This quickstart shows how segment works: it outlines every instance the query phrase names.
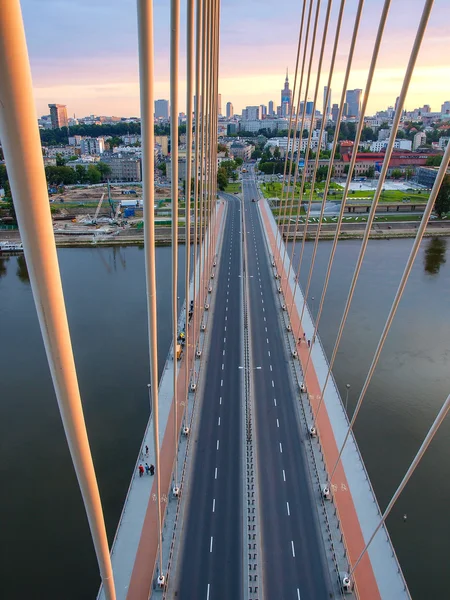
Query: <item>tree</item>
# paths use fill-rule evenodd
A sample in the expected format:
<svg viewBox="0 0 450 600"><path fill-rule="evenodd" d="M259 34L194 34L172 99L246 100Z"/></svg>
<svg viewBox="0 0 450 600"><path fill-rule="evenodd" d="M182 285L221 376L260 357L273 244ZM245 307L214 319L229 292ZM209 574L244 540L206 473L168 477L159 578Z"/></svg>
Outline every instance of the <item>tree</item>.
<svg viewBox="0 0 450 600"><path fill-rule="evenodd" d="M89 166L86 173L86 177L87 181L91 184L96 184L100 183L101 179L101 174L99 170L97 169L96 165L89 165Z"/></svg>
<svg viewBox="0 0 450 600"><path fill-rule="evenodd" d="M440 166L440 165L442 161L442 155L433 155L435 156L431 156L427 157L426 162L426 166Z"/></svg>
<svg viewBox="0 0 450 600"><path fill-rule="evenodd" d="M106 181L108 177L111 173L111 168L107 163L100 161L95 165L100 173L102 181Z"/></svg>
<svg viewBox="0 0 450 600"><path fill-rule="evenodd" d="M238 167L242 165L244 161L243 160L242 158L238 157L237 156L234 160L235 163Z"/></svg>
<svg viewBox="0 0 450 600"><path fill-rule="evenodd" d="M344 166L344 174L348 174L349 172L349 166L351 165L347 164L345 165Z"/></svg>
<svg viewBox="0 0 450 600"><path fill-rule="evenodd" d="M391 178L396 179L398 179L402 177L403 175L402 171L398 169L394 169L391 173Z"/></svg>
<svg viewBox="0 0 450 600"><path fill-rule="evenodd" d="M446 175L443 180L439 191L435 200L434 209L440 219L442 215L450 211L450 175Z"/></svg>
<svg viewBox="0 0 450 600"><path fill-rule="evenodd" d="M256 148L251 155L251 159L256 160L262 157L262 151L258 148Z"/></svg>
<svg viewBox="0 0 450 600"><path fill-rule="evenodd" d="M158 164L157 168L160 170L161 170L163 176L166 176L167 170L167 166L165 162L161 162L163 163Z"/></svg>
<svg viewBox="0 0 450 600"><path fill-rule="evenodd" d="M81 165L77 164L76 167L75 171L76 177L76 181L79 183L84 183L86 180L86 172L85 168Z"/></svg>
<svg viewBox="0 0 450 600"><path fill-rule="evenodd" d="M375 170L374 166L370 166L367 170L366 172L366 176L369 178L374 178L375 176Z"/></svg>
<svg viewBox="0 0 450 600"><path fill-rule="evenodd" d="M222 166L221 165L218 169L217 174L217 183L220 190L223 191L226 189L228 182L228 177L226 169Z"/></svg>
<svg viewBox="0 0 450 600"><path fill-rule="evenodd" d="M218 143L218 147L217 150L218 152L222 152L226 153L228 149L226 145L224 144Z"/></svg>
<svg viewBox="0 0 450 600"><path fill-rule="evenodd" d="M278 146L275 146L275 147L273 155L274 159L279 159L281 156L280 150Z"/></svg>
<svg viewBox="0 0 450 600"><path fill-rule="evenodd" d="M65 166L66 162L64 158L61 153L57 153L56 156L56 166L61 167L61 166Z"/></svg>
<svg viewBox="0 0 450 600"><path fill-rule="evenodd" d="M123 142L121 138L117 136L113 136L107 140L108 145L109 143L109 147L111 150L115 147L120 146L124 143Z"/></svg>

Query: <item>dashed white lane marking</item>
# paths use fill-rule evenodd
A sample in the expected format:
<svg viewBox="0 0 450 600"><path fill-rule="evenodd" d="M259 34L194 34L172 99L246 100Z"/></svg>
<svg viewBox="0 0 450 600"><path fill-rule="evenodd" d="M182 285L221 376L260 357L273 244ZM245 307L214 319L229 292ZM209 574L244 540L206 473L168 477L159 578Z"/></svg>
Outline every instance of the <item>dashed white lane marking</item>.
<svg viewBox="0 0 450 600"><path fill-rule="evenodd" d="M226 311L228 311L228 307L226 307Z"/></svg>
<svg viewBox="0 0 450 600"><path fill-rule="evenodd" d="M286 478L284 468L282 472L283 476L283 480L286 481Z"/></svg>
<svg viewBox="0 0 450 600"><path fill-rule="evenodd" d="M274 387L274 382L272 379L272 387Z"/></svg>
<svg viewBox="0 0 450 600"><path fill-rule="evenodd" d="M268 353L269 358L271 355L269 350Z"/></svg>
<svg viewBox="0 0 450 600"><path fill-rule="evenodd" d="M268 329L267 331L267 327L265 327L265 331L267 334Z"/></svg>
<svg viewBox="0 0 450 600"><path fill-rule="evenodd" d="M217 450L219 450L219 442L221 441L217 440L216 449Z"/></svg>
<svg viewBox="0 0 450 600"><path fill-rule="evenodd" d="M225 354L225 349L223 349L223 357Z"/></svg>
<svg viewBox="0 0 450 600"><path fill-rule="evenodd" d="M210 553L212 553L213 545L213 536L211 536L210 543Z"/></svg>
<svg viewBox="0 0 450 600"><path fill-rule="evenodd" d="M219 403L221 406L222 402L222 397L220 397L219 399Z"/></svg>
<svg viewBox="0 0 450 600"><path fill-rule="evenodd" d="M279 422L278 418L276 419L277 423L277 428L279 428Z"/></svg>
<svg viewBox="0 0 450 600"><path fill-rule="evenodd" d="M219 415L218 420L218 425L219 427L221 422L221 418Z"/></svg>
<svg viewBox="0 0 450 600"><path fill-rule="evenodd" d="M300 596L300 592L298 587L297 590L297 596L298 600L301 600Z"/></svg>
<svg viewBox="0 0 450 600"><path fill-rule="evenodd" d="M216 466L215 471L215 479L217 479L218 474L218 470Z"/></svg>
<svg viewBox="0 0 450 600"><path fill-rule="evenodd" d="M226 343L226 337L223 338L224 343Z"/></svg>
<svg viewBox="0 0 450 600"><path fill-rule="evenodd" d="M223 385L223 379L221 379L221 388Z"/></svg>
<svg viewBox="0 0 450 600"><path fill-rule="evenodd" d="M226 325L225 327L224 325L224 331L228 330L227 329Z"/></svg>
<svg viewBox="0 0 450 600"><path fill-rule="evenodd" d="M270 365L270 371L274 370L272 369L272 365Z"/></svg>
<svg viewBox="0 0 450 600"><path fill-rule="evenodd" d="M266 317L263 317L264 321L265 323L266 321Z"/></svg>
<svg viewBox="0 0 450 600"><path fill-rule="evenodd" d="M265 312L265 308L263 307L262 306L262 311Z"/></svg>
<svg viewBox="0 0 450 600"><path fill-rule="evenodd" d="M283 452L282 447L281 441L279 444L280 449L280 453L282 453Z"/></svg>
<svg viewBox="0 0 450 600"><path fill-rule="evenodd" d="M291 542L292 554L295 559L295 553L294 544L292 540Z"/></svg>
<svg viewBox="0 0 450 600"><path fill-rule="evenodd" d="M225 316L225 321L227 321L227 316Z"/></svg>
<svg viewBox="0 0 450 600"><path fill-rule="evenodd" d="M275 397L274 399L274 403L275 407L277 406L277 402Z"/></svg>
<svg viewBox="0 0 450 600"><path fill-rule="evenodd" d="M207 600L209 600L210 594L210 585L208 582L207 589Z"/></svg>
<svg viewBox="0 0 450 600"><path fill-rule="evenodd" d="M265 300L261 299L261 302L264 303L264 301Z"/></svg>
<svg viewBox="0 0 450 600"><path fill-rule="evenodd" d="M266 343L269 344L269 341L267 337L266 339Z"/></svg>
<svg viewBox="0 0 450 600"><path fill-rule="evenodd" d="M213 499L212 513L213 512L215 512L215 499Z"/></svg>
<svg viewBox="0 0 450 600"><path fill-rule="evenodd" d="M286 502L287 508L287 513L289 517L290 515L290 511L289 502Z"/></svg>

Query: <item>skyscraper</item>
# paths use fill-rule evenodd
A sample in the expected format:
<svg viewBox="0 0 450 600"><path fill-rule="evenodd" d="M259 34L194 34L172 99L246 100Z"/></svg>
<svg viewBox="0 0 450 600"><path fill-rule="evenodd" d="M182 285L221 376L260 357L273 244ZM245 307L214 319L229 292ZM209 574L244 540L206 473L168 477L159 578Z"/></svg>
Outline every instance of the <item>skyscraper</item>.
<svg viewBox="0 0 450 600"><path fill-rule="evenodd" d="M324 86L323 104L323 108L324 118L328 119L329 117L330 119L331 109L331 94L332 90L330 88L328 102L326 106L325 106L328 89L328 87Z"/></svg>
<svg viewBox="0 0 450 600"><path fill-rule="evenodd" d="M54 129L68 126L68 122L67 111L66 105L58 104L49 104L52 127Z"/></svg>
<svg viewBox="0 0 450 600"><path fill-rule="evenodd" d="M233 105L230 101L226 105L226 118L228 119L232 118L234 114L234 110Z"/></svg>
<svg viewBox="0 0 450 600"><path fill-rule="evenodd" d="M221 94L218 94L218 115L221 116L222 116L221 98Z"/></svg>
<svg viewBox="0 0 450 600"><path fill-rule="evenodd" d="M339 105L337 104L333 104L332 106L331 115L332 121L335 123L337 123L339 111Z"/></svg>
<svg viewBox="0 0 450 600"><path fill-rule="evenodd" d="M359 118L360 114L361 104L361 99L362 89L356 89L354 90L349 90L346 92L346 96L347 112L346 116L348 117Z"/></svg>
<svg viewBox="0 0 450 600"><path fill-rule="evenodd" d="M260 119L262 119L266 117L267 115L267 107L264 105L260 105Z"/></svg>
<svg viewBox="0 0 450 600"><path fill-rule="evenodd" d="M159 118L167 120L169 119L169 100L160 99L155 101L155 119L159 119Z"/></svg>
<svg viewBox="0 0 450 600"><path fill-rule="evenodd" d="M286 102L288 104L287 109L288 107L287 113L289 113L291 105L292 99L292 92L289 88L288 69L286 72L286 77L284 87L281 91L281 106L284 107Z"/></svg>
<svg viewBox="0 0 450 600"><path fill-rule="evenodd" d="M269 101L268 106L268 114L269 116L273 116L275 114L274 107L274 103L273 101Z"/></svg>

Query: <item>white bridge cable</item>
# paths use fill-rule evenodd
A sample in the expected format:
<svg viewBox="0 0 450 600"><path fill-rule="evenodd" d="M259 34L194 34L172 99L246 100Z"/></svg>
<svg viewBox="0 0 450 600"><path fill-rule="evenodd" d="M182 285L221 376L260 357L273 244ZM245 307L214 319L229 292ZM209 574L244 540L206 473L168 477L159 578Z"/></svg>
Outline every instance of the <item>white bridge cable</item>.
<svg viewBox="0 0 450 600"><path fill-rule="evenodd" d="M370 65L362 104L360 114L360 119L355 137L354 148L358 147L364 122L364 118L373 78L383 35L390 6L392 0L385 0L379 23ZM333 244L329 259L318 311L315 321L314 330L311 340L314 342L317 332L323 307L338 241L351 179L356 159L356 152L353 151L350 162L348 176L343 193ZM309 367L313 344L311 342L304 374L305 379ZM314 425L317 418L317 414L321 406L323 395L321 396L314 421ZM354 33L352 41L353 50L356 37L357 29ZM347 64L347 75L350 71L350 65ZM300 323L297 335L300 335ZM338 136L337 130L334 136Z"/></svg>
<svg viewBox="0 0 450 600"><path fill-rule="evenodd" d="M394 505L416 469L438 430L445 418L450 408L450 395L449 395L443 405L417 453L406 473L384 512L381 519L372 534L363 550L350 571L350 577L352 577L361 560L381 527L390 513Z"/></svg>
<svg viewBox="0 0 450 600"><path fill-rule="evenodd" d="M197 333L197 311L199 294L200 282L197 283L200 273L197 273L198 269L197 264L200 260L201 244L201 232L199 220L199 186L200 152L199 148L200 142L200 105L199 101L201 84L201 59L202 37L202 11L203 0L197 0L196 7L196 28L195 73L195 102L194 106L195 116L195 138L194 143L195 147L194 156L194 252L193 287L193 323L192 330L195 337ZM194 351L197 351L195 346Z"/></svg>
<svg viewBox="0 0 450 600"><path fill-rule="evenodd" d="M6 164L35 305L43 341L64 430L86 513L100 573L102 584L107 600L115 600L116 595L106 530L100 496L86 428L71 341L54 236L34 100L30 65L23 21L19 0L0 2L0 132Z"/></svg>
<svg viewBox="0 0 450 600"><path fill-rule="evenodd" d="M137 0L140 89L141 129L143 154L142 167L142 188L144 211L144 242L147 302L150 370L149 398L152 412L157 489L156 493L159 559L159 564L162 569L162 529L159 430L158 356L157 347L157 313L156 290L155 235L154 196L154 123L153 109L154 105L154 59L153 36L153 4L144 0Z"/></svg>
<svg viewBox="0 0 450 600"><path fill-rule="evenodd" d="M388 169L403 108L406 96L426 27L434 0L426 0L407 68L397 104L397 110L394 116L391 133L386 149L383 164L367 221L363 239L351 283L347 301L345 306L333 352L330 361L328 370L321 393L321 397L315 418L315 422L324 396L325 391L337 353L351 304L367 246L371 228ZM356 157L356 153L357 146L355 141L354 150L351 157ZM349 169L348 181L351 179L352 171ZM363 122L363 116L361 116L361 122Z"/></svg>
<svg viewBox="0 0 450 600"><path fill-rule="evenodd" d="M322 37L322 41L317 68L317 75L313 101L311 121L307 141L307 145L305 151L305 158L304 165L299 193L298 209L294 229L294 236L292 246L291 257L289 263L286 284L286 290L289 283L289 279L293 262L293 258L295 251L298 225L300 216L301 202L303 196L304 186L306 179L306 174L308 166L310 151L313 129L312 124L312 120L315 114L324 52L327 38L331 9L333 0L329 0L326 13ZM306 216L302 244L300 254L299 265L301 265L303 256L307 230L308 220L312 202L312 198L317 167L320 154L323 130L324 130L325 116L323 116L320 132L315 167L311 182L311 193ZM292 207L294 203L295 190L295 186L292 192ZM287 242L285 245L285 253L287 250ZM290 222L288 228L288 235L290 228Z"/></svg>
<svg viewBox="0 0 450 600"><path fill-rule="evenodd" d="M177 297L178 275L178 174L178 83L180 11L179 0L171 0L170 20L171 24L170 47L170 128L171 150L171 162L172 166L171 175L172 227L172 321L173 353L173 393L174 415L174 450L175 454L174 465L174 486L177 487L178 477L178 409L177 378L178 374L177 363L178 321L178 306Z"/></svg>
<svg viewBox="0 0 450 600"><path fill-rule="evenodd" d="M199 299L200 311L204 301L203 297L204 283L204 268L205 250L203 242L204 236L204 186L205 164L205 145L204 143L205 129L204 125L205 121L204 102L205 92L205 65L206 43L206 5L208 0L205 0L202 4L202 14L201 21L202 25L201 46L201 76L200 97L196 98L196 102L199 107L200 143L200 204L199 208L200 216L200 238L199 283Z"/></svg>
<svg viewBox="0 0 450 600"><path fill-rule="evenodd" d="M360 410L363 401L376 367L382 350L390 329L403 294L423 237L437 196L443 180L445 176L450 159L450 144L448 144L444 155L434 184L427 203L406 265L389 313L363 386L345 437L338 456L330 476L331 482L342 456L342 454Z"/></svg>
<svg viewBox="0 0 450 600"><path fill-rule="evenodd" d="M297 133L299 133L299 143L302 136L305 116L306 101L303 108L301 126L299 131L298 125L303 87L303 80L305 69L306 58L308 53L308 47L312 13L314 0L310 0L304 42L300 81L299 85L295 115L295 122L293 130L293 139L292 152L290 157L289 180L289 185L291 177L294 158L294 149L297 137ZM281 232L279 242L278 252L280 252L286 224L289 198L289 194L287 191L284 207L280 201L280 210L279 217L283 211L281 221ZM309 67L309 73L310 75L313 50L313 44L311 45ZM316 10L316 28L320 4L320 0ZM286 149L286 156L289 157L289 143ZM298 171L298 161L294 172L294 176ZM294 96L291 100L295 101ZM309 89L307 85L306 90ZM313 39L315 39L315 33ZM295 182L294 187L295 190Z"/></svg>
<svg viewBox="0 0 450 600"><path fill-rule="evenodd" d="M185 207L185 329L185 346L186 350L185 363L185 402L183 414L183 427L185 427L187 420L189 388L189 349L190 337L189 333L190 293L190 276L191 228L191 200L192 156L192 134L193 122L192 113L194 61L194 19L195 15L194 4L194 0L187 0L186 41L186 111L187 115L186 126L187 155L186 164ZM196 265L195 262L196 257L194 255L193 267L195 272ZM193 329L193 339L195 340L195 329ZM195 282L194 284L193 298L195 295ZM196 178L194 178L194 185L197 184Z"/></svg>
<svg viewBox="0 0 450 600"><path fill-rule="evenodd" d="M298 69L301 50L301 45L303 29L306 4L306 0L303 1L301 19L299 30L294 76L294 80L289 117L289 124L287 140L287 148L285 158L281 195L279 205L279 212L281 212L281 208L283 204L284 187L285 187L287 167L289 152L288 152L293 120L293 111L297 87ZM280 231L280 227L277 227L276 234L275 246L278 247ZM291 159L289 173L289 181L291 175L292 165L292 161ZM293 137L294 143L295 143L296 128L295 126ZM295 122L297 125L297 118ZM303 66L304 68L304 60L303 62ZM302 72L303 75L303 68ZM301 89L301 82L300 87Z"/></svg>
<svg viewBox="0 0 450 600"><path fill-rule="evenodd" d="M364 4L364 0L359 0L358 7L356 13L351 42L349 50L346 70L340 98L339 109L327 175L323 194L322 205L317 228L308 276L307 284L305 289L300 321L302 323L305 308L312 278L324 211L326 204L329 187L332 175L333 164L339 141L339 134L343 114L345 99L353 58L362 12ZM345 5L345 0L343 0L341 4L336 31L336 35L330 67L330 73L327 86L327 92L325 101L324 110L328 103L331 92L331 85L341 28L343 13ZM293 297L290 309L291 314L298 284L301 266L300 261L296 273ZM319 154L316 159L313 181L317 170ZM311 188L310 203L312 200L313 185ZM319 138L321 139L323 132L323 126Z"/></svg>
<svg viewBox="0 0 450 600"><path fill-rule="evenodd" d="M282 236L284 236L286 228L286 237L288 237L292 216L295 191L299 170L299 158L306 114L307 102L311 77L312 66L314 58L315 44L316 40L320 9L321 4L321 0L317 0L316 10L313 29L308 69L304 97L301 125L299 131L299 149L295 163L294 178L292 188L292 194L288 219L287 220L287 227L283 227ZM285 242L281 264L283 265L285 260L287 248L287 244ZM305 162L304 173L306 169L309 151L308 144L305 153ZM310 139L310 134L312 130L312 119L315 113L312 113L311 118L308 137L308 142ZM295 146L293 144L292 153L292 158L293 158ZM299 195L299 204L301 201L301 192ZM286 287L288 284L288 276L286 279Z"/></svg>

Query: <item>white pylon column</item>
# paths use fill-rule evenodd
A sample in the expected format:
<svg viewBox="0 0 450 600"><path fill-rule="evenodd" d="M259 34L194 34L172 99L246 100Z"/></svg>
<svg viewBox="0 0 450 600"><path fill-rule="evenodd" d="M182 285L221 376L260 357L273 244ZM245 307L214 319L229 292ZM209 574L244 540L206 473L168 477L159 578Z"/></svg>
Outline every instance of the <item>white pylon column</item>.
<svg viewBox="0 0 450 600"><path fill-rule="evenodd" d="M9 179L30 279L31 286L53 383L69 448L82 496L96 553L105 595L108 600L115 600L115 589L101 502L86 430L71 343L55 243L34 100L30 68L23 23L19 0L9 0L0 4L0 131Z"/></svg>

